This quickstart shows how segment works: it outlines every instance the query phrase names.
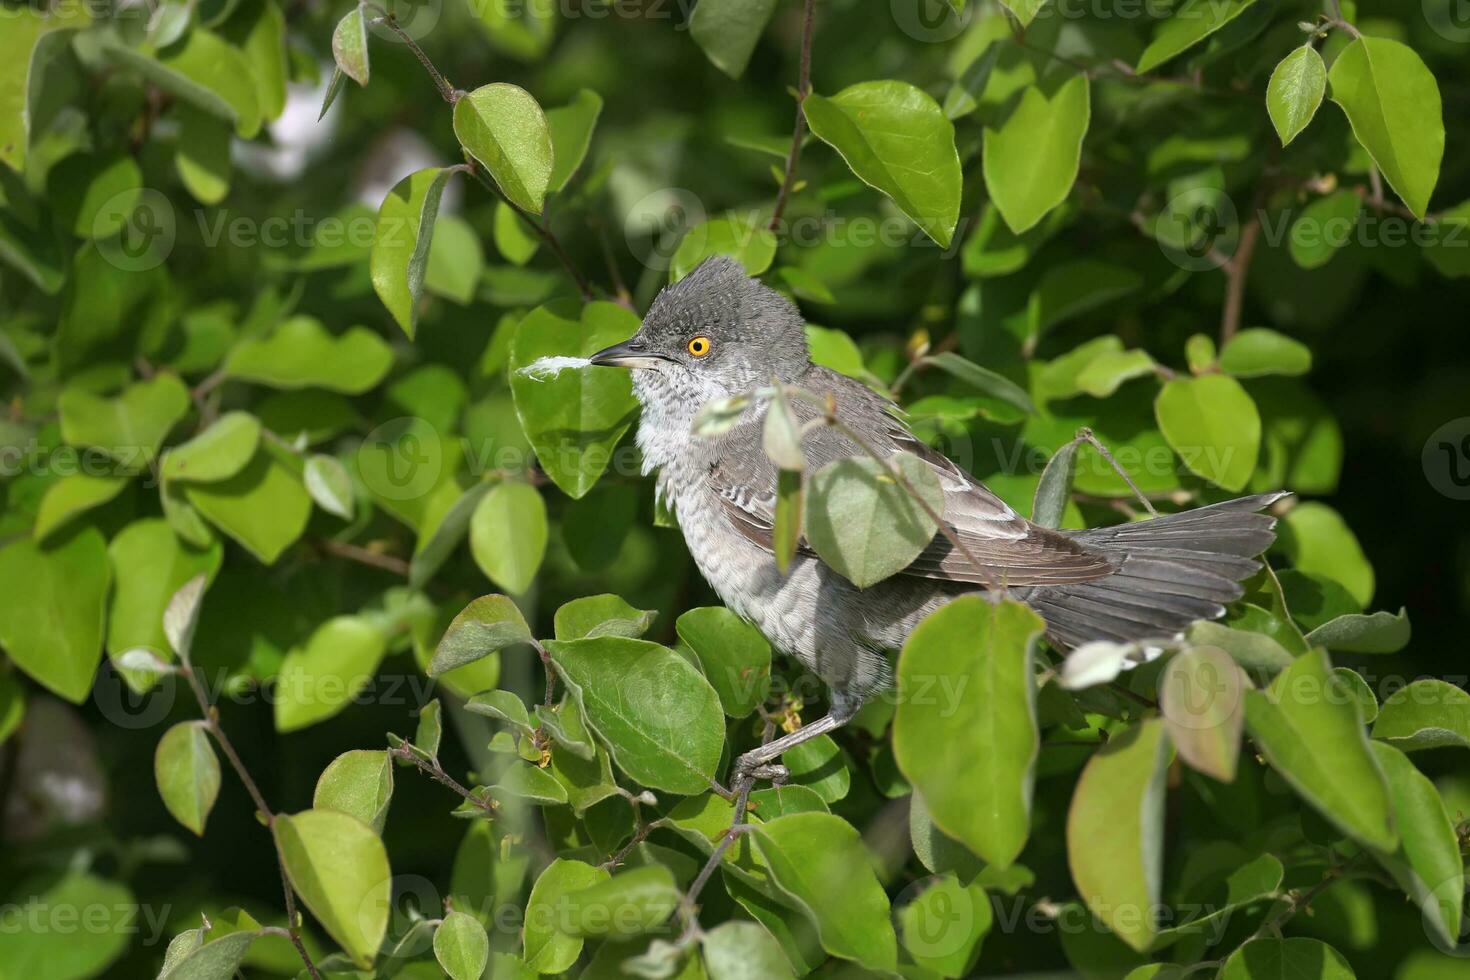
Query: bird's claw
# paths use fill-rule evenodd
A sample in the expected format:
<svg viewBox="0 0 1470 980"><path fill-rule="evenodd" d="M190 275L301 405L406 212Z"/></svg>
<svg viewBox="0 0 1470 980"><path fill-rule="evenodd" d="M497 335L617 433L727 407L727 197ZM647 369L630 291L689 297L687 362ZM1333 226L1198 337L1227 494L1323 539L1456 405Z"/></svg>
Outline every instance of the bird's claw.
<svg viewBox="0 0 1470 980"><path fill-rule="evenodd" d="M775 786L784 785L790 778L789 769L783 765L772 763L760 763L753 761L737 760L734 768L732 784L737 785L744 781L754 782L764 780L770 781Z"/></svg>

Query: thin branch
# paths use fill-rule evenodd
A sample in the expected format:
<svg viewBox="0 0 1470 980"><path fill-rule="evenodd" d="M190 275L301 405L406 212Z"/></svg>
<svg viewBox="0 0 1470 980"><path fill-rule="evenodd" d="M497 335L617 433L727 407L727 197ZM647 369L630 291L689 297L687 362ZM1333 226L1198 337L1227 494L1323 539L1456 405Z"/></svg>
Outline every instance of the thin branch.
<svg viewBox="0 0 1470 980"><path fill-rule="evenodd" d="M1313 901L1334 884L1349 876L1349 872L1366 857L1366 852L1362 852L1342 865L1328 869L1322 880L1303 893L1287 893L1285 907L1265 920L1257 930L1248 938L1247 942L1268 935L1279 934L1280 928L1298 913L1308 908Z"/></svg>
<svg viewBox="0 0 1470 980"><path fill-rule="evenodd" d="M698 897L722 861L725 854L739 836L750 829L744 822L748 807L749 798L757 778L756 772L738 773L732 785L734 804L731 825L716 844L706 863L685 893L678 907L679 914L685 921L685 928L678 941L678 945L686 945L698 938L701 933L696 910ZM775 723L768 716L763 723L761 746L768 745L775 736Z"/></svg>
<svg viewBox="0 0 1470 980"><path fill-rule="evenodd" d="M273 828L276 815L267 804L255 781L246 768L220 723L218 711L212 704L187 652L181 650L180 657L182 669L202 713L204 723L219 746L269 828ZM300 937L298 925L299 917L283 856L272 832L272 840L283 890L287 924L286 931L312 978L322 980Z"/></svg>
<svg viewBox="0 0 1470 980"><path fill-rule="evenodd" d="M778 229L793 186L806 126L804 103L810 91L810 72L814 25L814 0L804 0L803 26L798 83L796 95L797 106L792 141L787 157L784 174L768 228L773 231Z"/></svg>
<svg viewBox="0 0 1470 980"><path fill-rule="evenodd" d="M363 6L380 15L373 23L389 27L413 53L430 76L444 101L453 105L466 93L452 86L432 62L413 37L398 25L395 15L375 3L364 1Z"/></svg>
<svg viewBox="0 0 1470 980"><path fill-rule="evenodd" d="M592 302L596 297L588 281L574 264L550 226L549 222L545 217L537 218L510 200L483 168L479 161L471 158L468 171L494 195L514 211L533 232L540 238L562 265L574 283L584 302Z"/></svg>
<svg viewBox="0 0 1470 980"><path fill-rule="evenodd" d="M1260 229L1259 208L1252 208L1252 212L1241 232L1238 248L1234 256L1225 267L1227 279L1225 303L1223 304L1219 338L1221 348L1233 338L1240 326L1243 308L1245 285Z"/></svg>
<svg viewBox="0 0 1470 980"><path fill-rule="evenodd" d="M1159 513L1148 498L1141 490L1127 472L1118 462L1107 447L1098 439L1089 427L1083 427L1076 433L1076 439L1084 441L1103 457L1126 484L1152 517L1158 517Z"/></svg>
<svg viewBox="0 0 1470 980"><path fill-rule="evenodd" d="M410 574L410 563L398 557L377 552L345 542L325 538L317 540L316 545L322 552L382 570L407 579Z"/></svg>
<svg viewBox="0 0 1470 980"><path fill-rule="evenodd" d="M466 788L451 776L436 762L432 764L418 755L405 743L391 748L388 753L395 758L411 763L424 773L448 788L487 814L494 814L497 808L492 800L477 795Z"/></svg>

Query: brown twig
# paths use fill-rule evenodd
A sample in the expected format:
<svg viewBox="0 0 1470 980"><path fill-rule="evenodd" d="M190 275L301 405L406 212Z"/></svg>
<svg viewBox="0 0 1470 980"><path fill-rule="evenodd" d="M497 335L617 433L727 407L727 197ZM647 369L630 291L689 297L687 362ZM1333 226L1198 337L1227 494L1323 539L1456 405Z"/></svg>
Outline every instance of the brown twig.
<svg viewBox="0 0 1470 980"><path fill-rule="evenodd" d="M591 285L575 265L550 226L549 220L543 215L539 218L526 211L509 199L485 170L478 160L471 158L468 165L469 171L478 181L515 212L522 220L542 241L559 261L574 283L584 302L592 302L596 297Z"/></svg>
<svg viewBox="0 0 1470 980"><path fill-rule="evenodd" d="M395 556L384 554L356 545L327 538L317 540L316 545L322 552L382 570L404 578L410 577L411 563Z"/></svg>
<svg viewBox="0 0 1470 980"><path fill-rule="evenodd" d="M379 18L373 23L381 24L392 30L417 58L430 76L443 99L452 106L466 93L454 87L435 66L413 37L399 26L394 14L375 3L363 1L362 6L379 14Z"/></svg>
<svg viewBox="0 0 1470 980"><path fill-rule="evenodd" d="M497 810L493 801L473 793L452 777L436 762L432 764L418 755L405 742L390 749L389 754L395 758L411 763L424 773L451 790L487 814L492 814Z"/></svg>
<svg viewBox="0 0 1470 980"><path fill-rule="evenodd" d="M806 126L804 103L810 91L810 72L814 25L814 0L805 0L803 12L803 26L798 83L796 95L797 106L792 141L787 157L784 174L768 227L772 232L778 229L794 183Z"/></svg>
<svg viewBox="0 0 1470 980"><path fill-rule="evenodd" d="M267 804L259 788L242 761L219 721L218 710L213 706L186 649L180 652L181 672L185 676L203 715L203 721L248 793L272 834L272 845L276 854L278 869L283 889L287 923L286 931L312 978L322 980L300 937L298 924L299 917L283 856L275 842L273 829L276 815Z"/></svg>

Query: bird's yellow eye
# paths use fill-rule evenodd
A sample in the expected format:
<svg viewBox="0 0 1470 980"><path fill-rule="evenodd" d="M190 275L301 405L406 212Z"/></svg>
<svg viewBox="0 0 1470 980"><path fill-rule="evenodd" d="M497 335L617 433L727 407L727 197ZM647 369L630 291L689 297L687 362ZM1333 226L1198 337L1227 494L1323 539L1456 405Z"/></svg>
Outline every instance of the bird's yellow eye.
<svg viewBox="0 0 1470 980"><path fill-rule="evenodd" d="M704 357L710 352L712 345L709 338L701 335L691 338L687 345L687 349L692 356L696 357Z"/></svg>

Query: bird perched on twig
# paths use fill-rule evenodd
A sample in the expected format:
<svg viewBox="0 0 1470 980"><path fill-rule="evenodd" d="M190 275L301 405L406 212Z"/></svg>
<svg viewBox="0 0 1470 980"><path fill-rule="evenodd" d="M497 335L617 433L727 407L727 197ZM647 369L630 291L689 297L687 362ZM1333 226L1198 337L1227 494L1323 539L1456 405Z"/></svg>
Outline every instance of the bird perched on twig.
<svg viewBox="0 0 1470 980"><path fill-rule="evenodd" d="M1065 649L1090 641L1168 641L1197 620L1216 618L1243 592L1239 583L1261 567L1255 559L1274 539L1274 519L1261 511L1284 494L1252 496L1136 523L1081 531L1059 531L1034 524L909 431L888 400L862 384L811 362L801 315L788 299L746 275L737 262L716 256L659 295L633 338L592 356L592 364L630 368L642 412L637 434L646 472L656 470L658 492L675 513L695 563L726 606L759 628L778 650L795 656L831 687L830 715L737 759L736 774L780 774L771 764L793 746L845 723L865 699L891 684L892 670L883 652L899 648L919 621L951 598L1000 585L1043 616L1050 641ZM831 398L844 429L814 425L803 437L802 450L811 470L838 458L866 454L852 434L882 455L909 452L934 469L944 490L944 529L902 572L861 590L803 546L783 575L773 549L778 470L761 446L766 402L754 403L731 429L706 438L692 433L695 416L706 403L756 391L774 380ZM800 423L820 417L823 410L796 399L790 405Z"/></svg>

